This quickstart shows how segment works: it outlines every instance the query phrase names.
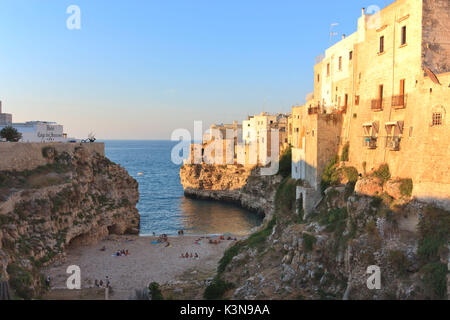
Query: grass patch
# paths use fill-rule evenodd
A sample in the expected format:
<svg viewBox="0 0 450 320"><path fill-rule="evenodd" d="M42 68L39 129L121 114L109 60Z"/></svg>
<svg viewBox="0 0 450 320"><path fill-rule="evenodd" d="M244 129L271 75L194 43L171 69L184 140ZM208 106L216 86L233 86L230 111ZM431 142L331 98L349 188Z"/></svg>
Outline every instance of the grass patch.
<svg viewBox="0 0 450 320"><path fill-rule="evenodd" d="M31 273L25 269L16 264L9 264L7 268L8 273L10 278L9 283L15 292L17 296L21 298L26 300L30 300L33 296L33 291L31 287L33 283L33 277Z"/></svg>
<svg viewBox="0 0 450 320"><path fill-rule="evenodd" d="M411 197L413 189L413 183L412 179L402 179L400 183L400 192L402 196L407 197Z"/></svg>
<svg viewBox="0 0 450 320"><path fill-rule="evenodd" d="M382 164L375 172L374 170L373 176L377 177L383 181L383 183L387 181L391 178L390 170L388 164Z"/></svg>
<svg viewBox="0 0 450 320"><path fill-rule="evenodd" d="M433 298L446 299L447 295L447 274L449 273L447 265L439 262L434 262L436 263L431 263L426 265L421 269L421 273L422 273L424 277L423 281L429 291L430 296Z"/></svg>
<svg viewBox="0 0 450 320"><path fill-rule="evenodd" d="M219 262L218 269L218 275L222 274L225 270L234 257L238 255L244 246L249 246L247 247L261 249L264 245L267 238L272 232L273 228L277 222L275 216L267 225L265 228L253 234L246 240L240 241L229 248L225 251L223 256Z"/></svg>

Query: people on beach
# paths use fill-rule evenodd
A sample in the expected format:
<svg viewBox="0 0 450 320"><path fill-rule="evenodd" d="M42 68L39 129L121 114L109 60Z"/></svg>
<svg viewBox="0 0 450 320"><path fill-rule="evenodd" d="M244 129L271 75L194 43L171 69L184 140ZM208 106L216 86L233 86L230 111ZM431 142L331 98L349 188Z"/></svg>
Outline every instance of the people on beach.
<svg viewBox="0 0 450 320"><path fill-rule="evenodd" d="M179 230L178 233L179 237L180 236L184 235L184 230Z"/></svg>

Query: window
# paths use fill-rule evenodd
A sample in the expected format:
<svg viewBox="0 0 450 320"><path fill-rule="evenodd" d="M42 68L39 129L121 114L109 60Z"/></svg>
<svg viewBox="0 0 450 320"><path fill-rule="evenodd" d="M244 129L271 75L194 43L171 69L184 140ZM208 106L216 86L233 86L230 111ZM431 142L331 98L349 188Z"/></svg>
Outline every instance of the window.
<svg viewBox="0 0 450 320"><path fill-rule="evenodd" d="M353 51L350 51L349 54L349 60L352 60L353 58Z"/></svg>
<svg viewBox="0 0 450 320"><path fill-rule="evenodd" d="M405 92L405 79L401 79L403 80L400 80L400 95L403 96L404 96Z"/></svg>
<svg viewBox="0 0 450 320"><path fill-rule="evenodd" d="M381 36L380 38L380 42L379 53L383 53L384 51L384 36Z"/></svg>
<svg viewBox="0 0 450 320"><path fill-rule="evenodd" d="M330 76L330 65L328 62L327 67L327 76Z"/></svg>
<svg viewBox="0 0 450 320"><path fill-rule="evenodd" d="M344 107L347 107L348 105L348 94L345 94L344 103Z"/></svg>
<svg viewBox="0 0 450 320"><path fill-rule="evenodd" d="M383 99L383 95L384 87L383 85L379 85L378 95L378 99L381 100Z"/></svg>
<svg viewBox="0 0 450 320"><path fill-rule="evenodd" d="M434 112L436 113L433 113L432 120L432 125L434 126L438 126L442 125L442 113L438 112Z"/></svg>
<svg viewBox="0 0 450 320"><path fill-rule="evenodd" d="M317 82L320 82L320 74L317 74Z"/></svg>
<svg viewBox="0 0 450 320"><path fill-rule="evenodd" d="M357 105L357 107L360 103L360 96L358 95L356 96L355 97L355 105Z"/></svg>
<svg viewBox="0 0 450 320"><path fill-rule="evenodd" d="M406 37L406 26L404 26L402 27L401 36L401 45L406 45L407 38Z"/></svg>
<svg viewBox="0 0 450 320"><path fill-rule="evenodd" d="M342 71L342 57L343 56L339 57L339 70Z"/></svg>

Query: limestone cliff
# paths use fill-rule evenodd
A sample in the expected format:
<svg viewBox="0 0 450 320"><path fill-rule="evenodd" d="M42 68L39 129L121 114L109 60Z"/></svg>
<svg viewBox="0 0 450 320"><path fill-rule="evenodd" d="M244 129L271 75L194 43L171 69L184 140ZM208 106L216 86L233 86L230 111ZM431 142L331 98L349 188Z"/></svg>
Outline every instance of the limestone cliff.
<svg viewBox="0 0 450 320"><path fill-rule="evenodd" d="M219 263L217 276L205 293L205 298L212 299L433 299L446 299L449 284L447 265L450 261L449 249L450 231L450 216L448 212L420 202L411 197L412 185L411 180L390 178L387 167L383 167L374 174L358 179L358 171L344 170L353 173L350 178L334 182L325 192L324 198L312 214L305 219L301 201L296 199L296 190L303 182L277 176L264 177L258 176L258 170L235 166L220 166L196 165L182 167L180 174L186 195L202 198L236 202L247 208L267 213L265 224L256 232L227 250ZM369 266L379 266L381 274L381 289L368 289L367 282L370 275L366 273Z"/></svg>
<svg viewBox="0 0 450 320"><path fill-rule="evenodd" d="M281 183L275 202L276 208L273 220L263 229L237 244L226 252L219 265L216 284L225 283L223 298L240 299L446 299L449 281L447 277L449 258L450 217L449 213L414 200L400 204L386 194L380 197L361 196L344 187L332 187L327 190L324 200L313 215L304 220L299 204L294 202L297 181L286 180ZM367 271L368 266L379 266L381 274L381 289L368 289L367 282L370 275Z"/></svg>
<svg viewBox="0 0 450 320"><path fill-rule="evenodd" d="M39 293L42 283L39 274L40 268L58 259L63 259L66 247L94 243L110 234L138 233L140 216L135 206L139 199L138 184L123 168L96 152L91 152L89 148L78 146L71 152L57 152L53 147L46 147L41 151L47 163L31 170L21 171L0 171L0 281L7 279L18 297L29 298Z"/></svg>
<svg viewBox="0 0 450 320"><path fill-rule="evenodd" d="M276 190L281 180L281 176L261 176L258 168L235 165L218 166L212 165L186 165L180 168L180 177L184 190L186 196L195 198L217 200L235 203L249 210L254 211L269 217L273 214L274 208L274 199Z"/></svg>

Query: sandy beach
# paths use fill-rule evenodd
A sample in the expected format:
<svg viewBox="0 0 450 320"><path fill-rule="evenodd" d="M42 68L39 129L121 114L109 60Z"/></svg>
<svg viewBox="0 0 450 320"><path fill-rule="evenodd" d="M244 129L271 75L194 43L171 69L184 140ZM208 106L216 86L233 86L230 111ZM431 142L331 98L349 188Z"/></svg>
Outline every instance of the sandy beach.
<svg viewBox="0 0 450 320"><path fill-rule="evenodd" d="M96 279L105 281L107 275L111 280L112 292L108 298L113 299L128 299L134 296L136 289L142 289L152 282L157 282L162 285L169 284L175 284L182 279L189 281L195 280L186 279L186 275L198 275L194 277L187 277L203 280L214 275L218 263L224 252L234 241L222 241L218 244L210 244L206 237L196 244L195 241L202 238L198 236L191 236L169 237L170 248L164 244L153 244L158 239L154 237L122 236L111 236L95 245L74 248L67 250L67 260L63 263L57 263L44 269L43 274L51 276L51 291L42 298L47 299L104 299L104 290L95 289L94 283ZM66 290L66 281L69 276L66 272L67 266L76 265L81 268L81 280L82 290ZM181 254L186 252L200 255L198 259L187 259L179 258ZM117 250L127 249L130 255L118 257L113 255ZM100 250L106 246L106 251Z"/></svg>

